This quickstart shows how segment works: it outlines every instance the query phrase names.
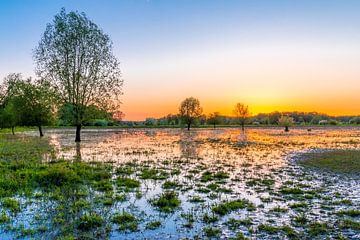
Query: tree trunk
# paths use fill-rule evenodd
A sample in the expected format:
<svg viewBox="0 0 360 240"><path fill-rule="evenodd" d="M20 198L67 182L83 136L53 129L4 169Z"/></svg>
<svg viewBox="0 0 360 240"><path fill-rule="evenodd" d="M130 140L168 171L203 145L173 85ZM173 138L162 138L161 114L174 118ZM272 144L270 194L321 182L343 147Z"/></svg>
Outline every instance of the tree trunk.
<svg viewBox="0 0 360 240"><path fill-rule="evenodd" d="M43 137L44 136L42 131L42 127L40 126L38 126L40 137Z"/></svg>
<svg viewBox="0 0 360 240"><path fill-rule="evenodd" d="M242 127L242 131L244 131L244 124L242 124L241 127Z"/></svg>
<svg viewBox="0 0 360 240"><path fill-rule="evenodd" d="M15 135L14 126L11 127L12 133L14 135Z"/></svg>
<svg viewBox="0 0 360 240"><path fill-rule="evenodd" d="M81 160L82 156L81 155L81 145L80 144L82 143L78 142L76 144L76 157L75 155L76 160L82 161Z"/></svg>
<svg viewBox="0 0 360 240"><path fill-rule="evenodd" d="M289 130L288 126L285 126L285 132L288 132Z"/></svg>
<svg viewBox="0 0 360 240"><path fill-rule="evenodd" d="M81 140L80 135L81 129L81 125L82 124L76 126L76 133L75 142L80 142Z"/></svg>
<svg viewBox="0 0 360 240"><path fill-rule="evenodd" d="M192 124L188 123L187 125L187 129L189 132L190 129L190 125Z"/></svg>
<svg viewBox="0 0 360 240"><path fill-rule="evenodd" d="M216 124L214 124L214 130L216 128Z"/></svg>

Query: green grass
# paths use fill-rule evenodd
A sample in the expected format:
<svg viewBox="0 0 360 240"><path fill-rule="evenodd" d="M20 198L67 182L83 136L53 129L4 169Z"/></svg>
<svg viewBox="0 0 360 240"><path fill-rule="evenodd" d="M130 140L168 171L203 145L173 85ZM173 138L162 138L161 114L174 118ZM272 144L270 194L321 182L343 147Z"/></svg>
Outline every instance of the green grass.
<svg viewBox="0 0 360 240"><path fill-rule="evenodd" d="M340 216L344 216L344 215L352 217L356 217L360 216L360 210L356 209L350 209L346 210L342 210L335 213Z"/></svg>
<svg viewBox="0 0 360 240"><path fill-rule="evenodd" d="M118 225L119 230L122 231L127 231L125 230L133 231L137 231L138 229L138 221L135 216L130 213L126 212L121 212L123 213L118 213L113 216L112 218L112 222Z"/></svg>
<svg viewBox="0 0 360 240"><path fill-rule="evenodd" d="M219 237L221 233L221 230L217 228L211 227L207 227L209 228L204 228L203 230L206 237L212 238Z"/></svg>
<svg viewBox="0 0 360 240"><path fill-rule="evenodd" d="M140 187L140 182L134 179L123 177L119 177L116 182L117 186L120 187L126 188L129 189Z"/></svg>
<svg viewBox="0 0 360 240"><path fill-rule="evenodd" d="M157 220L156 221L152 221L146 224L146 229L148 229L153 230L158 228L161 227L161 222Z"/></svg>
<svg viewBox="0 0 360 240"><path fill-rule="evenodd" d="M5 223L10 222L10 218L7 214L3 212L0 216L0 224L1 224Z"/></svg>
<svg viewBox="0 0 360 240"><path fill-rule="evenodd" d="M82 216L81 217L79 221L78 229L83 230L88 230L99 227L103 224L104 221L100 215L92 212L93 213L86 213Z"/></svg>
<svg viewBox="0 0 360 240"><path fill-rule="evenodd" d="M2 201L2 206L5 208L10 210L10 211L15 213L20 211L20 205L19 201L15 200L17 199L8 198L4 198Z"/></svg>
<svg viewBox="0 0 360 240"><path fill-rule="evenodd" d="M316 153L308 153L304 155L304 159L298 162L302 165L306 167L321 169L327 170L340 173L360 173L360 150L331 150L333 151L328 151Z"/></svg>
<svg viewBox="0 0 360 240"><path fill-rule="evenodd" d="M177 208L180 206L181 202L179 198L177 193L172 191L168 191L170 192L165 192L163 193L158 197L154 199L150 200L150 202L153 206L157 207L160 211L165 212L172 212Z"/></svg>
<svg viewBox="0 0 360 240"><path fill-rule="evenodd" d="M162 180L166 179L170 176L169 175L167 172L153 168L144 168L141 173L140 176L141 179L145 179Z"/></svg>
<svg viewBox="0 0 360 240"><path fill-rule="evenodd" d="M221 215L225 215L231 212L239 209L243 209L254 210L255 206L255 205L246 199L239 199L231 201L226 201L219 204L213 207L212 210L215 213Z"/></svg>

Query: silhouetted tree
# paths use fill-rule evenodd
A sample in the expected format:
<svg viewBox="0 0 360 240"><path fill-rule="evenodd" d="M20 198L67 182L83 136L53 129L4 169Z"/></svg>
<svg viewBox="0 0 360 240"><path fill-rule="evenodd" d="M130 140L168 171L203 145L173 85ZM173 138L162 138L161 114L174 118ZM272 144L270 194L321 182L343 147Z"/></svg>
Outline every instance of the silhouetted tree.
<svg viewBox="0 0 360 240"><path fill-rule="evenodd" d="M279 118L278 123L280 126L284 126L285 128L285 132L288 132L289 131L289 127L293 125L294 124L294 120L293 118L289 116L284 115Z"/></svg>
<svg viewBox="0 0 360 240"><path fill-rule="evenodd" d="M217 126L215 125L220 124L220 116L219 112L212 112L214 113L210 113L207 120L208 124L212 124L214 127L215 129L216 127Z"/></svg>
<svg viewBox="0 0 360 240"><path fill-rule="evenodd" d="M63 8L60 13L56 15L54 21L47 26L38 46L35 51L34 56L37 66L37 74L44 80L49 81L51 87L59 93L62 103L72 106L72 111L76 133L75 142L81 142L80 134L81 128L88 115L89 106L93 106L111 112L119 109L120 99L122 92L122 80L118 61L112 52L112 43L110 39L96 24L89 20L85 14L71 11L67 14Z"/></svg>
<svg viewBox="0 0 360 240"><path fill-rule="evenodd" d="M180 116L187 125L187 129L190 130L190 127L193 122L202 115L202 108L201 108L199 100L195 98L191 97L190 98L186 98L181 104L179 110L179 114Z"/></svg>
<svg viewBox="0 0 360 240"><path fill-rule="evenodd" d="M233 114L235 115L237 122L241 125L243 132L244 130L244 126L247 120L250 115L249 111L248 106L245 105L241 103L237 103L234 107Z"/></svg>

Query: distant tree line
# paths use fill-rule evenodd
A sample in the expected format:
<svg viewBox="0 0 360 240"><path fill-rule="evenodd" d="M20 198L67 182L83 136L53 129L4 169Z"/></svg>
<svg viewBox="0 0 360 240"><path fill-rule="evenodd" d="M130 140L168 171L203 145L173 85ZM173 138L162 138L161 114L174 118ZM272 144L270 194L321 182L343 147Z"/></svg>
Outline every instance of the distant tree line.
<svg viewBox="0 0 360 240"><path fill-rule="evenodd" d="M240 126L243 130L245 125L261 125L266 126L279 125L284 126L286 132L288 131L290 126L295 125L332 125L355 124L360 124L360 116L328 116L330 115L314 112L282 112L276 111L269 113L260 113L253 116L250 115L248 106L241 103L237 103L235 104L232 116L221 115L219 112L214 112L207 114L203 114L200 106L200 102L196 99L196 108L197 110L195 115L187 115L185 108L188 108L192 104L187 105L181 104L180 109L178 114L169 114L160 118L148 118L144 121L136 122L124 122L131 126L137 125L139 126L143 125L148 126L183 126L189 129L189 124L197 126L211 126L215 128L218 126ZM192 97L184 101L194 101Z"/></svg>

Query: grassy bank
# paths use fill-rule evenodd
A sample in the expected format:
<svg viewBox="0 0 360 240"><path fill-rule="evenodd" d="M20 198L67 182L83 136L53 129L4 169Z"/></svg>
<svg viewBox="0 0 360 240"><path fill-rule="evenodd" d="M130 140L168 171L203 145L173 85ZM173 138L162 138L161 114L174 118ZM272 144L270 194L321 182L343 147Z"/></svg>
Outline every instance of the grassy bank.
<svg viewBox="0 0 360 240"><path fill-rule="evenodd" d="M333 150L331 151L320 152L314 153L308 153L304 155L304 159L300 161L300 164L306 167L308 167L328 170L340 173L360 173L360 150Z"/></svg>

